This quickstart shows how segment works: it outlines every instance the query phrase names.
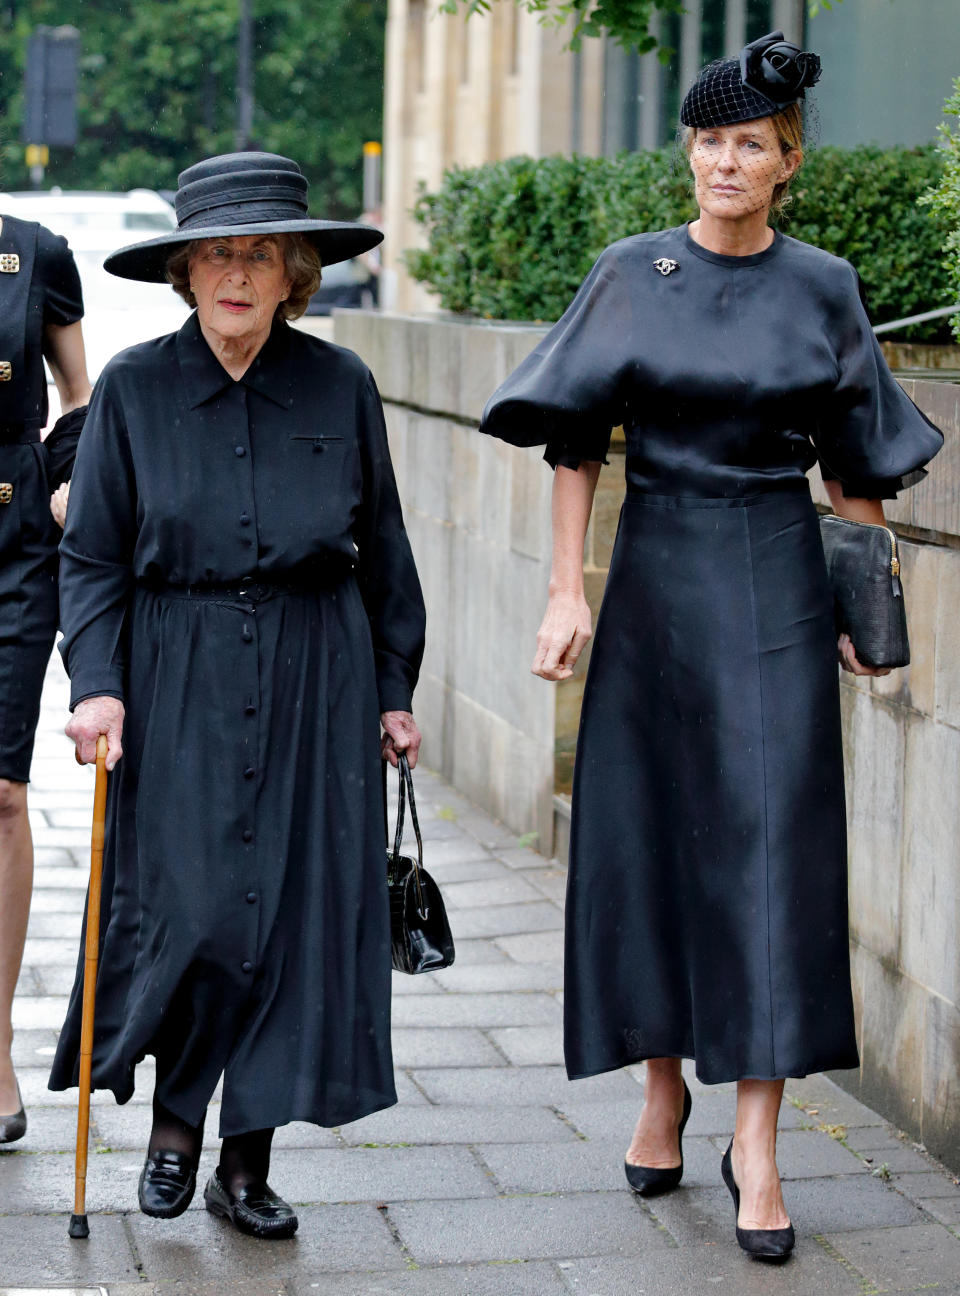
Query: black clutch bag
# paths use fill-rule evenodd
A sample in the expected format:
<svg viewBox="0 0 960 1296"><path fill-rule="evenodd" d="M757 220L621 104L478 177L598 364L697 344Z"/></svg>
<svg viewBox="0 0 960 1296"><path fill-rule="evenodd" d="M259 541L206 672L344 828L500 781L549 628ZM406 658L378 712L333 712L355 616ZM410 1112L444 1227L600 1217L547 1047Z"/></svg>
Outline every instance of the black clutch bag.
<svg viewBox="0 0 960 1296"><path fill-rule="evenodd" d="M894 532L883 526L852 521L831 515L820 518L821 537L833 596L837 632L849 635L859 660L864 664L876 668L894 668L909 664L910 654L897 539Z"/></svg>
<svg viewBox="0 0 960 1296"><path fill-rule="evenodd" d="M390 908L392 965L395 970L410 974L417 974L449 967L455 960L454 944L440 889L423 867L423 849L414 796L412 776L406 756L399 752L398 772L400 779L396 828L392 850L387 848L387 880ZM419 855L416 860L401 853L405 808L407 796ZM383 761L384 812L386 829L386 780L387 762Z"/></svg>

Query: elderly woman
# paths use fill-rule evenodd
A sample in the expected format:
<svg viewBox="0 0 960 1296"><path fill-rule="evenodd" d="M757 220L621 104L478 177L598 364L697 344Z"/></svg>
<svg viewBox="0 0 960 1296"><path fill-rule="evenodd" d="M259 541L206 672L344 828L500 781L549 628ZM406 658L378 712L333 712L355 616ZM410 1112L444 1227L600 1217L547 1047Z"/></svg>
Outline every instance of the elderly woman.
<svg viewBox="0 0 960 1296"><path fill-rule="evenodd" d="M32 890L33 852L27 805L27 790L44 677L57 630L57 547L60 535L50 510L60 504L59 486L69 477L72 458L90 392L82 333L83 300L77 267L65 240L38 224L3 215L0 221L0 606L3 610L0 622L0 1145L22 1139L28 1127L11 1059L13 998L20 970ZM48 412L45 359L53 375L64 414L45 443L40 443Z"/></svg>
<svg viewBox="0 0 960 1296"><path fill-rule="evenodd" d="M357 254L380 241L377 230L307 218L307 182L294 162L271 154L241 153L203 161L179 176L178 231L113 254L106 268L123 277L169 281L197 309L178 333L129 349L113 359L98 383L82 443L62 551L63 654L72 681L70 735L82 762L92 761L98 735L107 734L110 785L93 1079L124 1103L133 1094L135 1066L148 1052L156 1057L153 1126L138 1195L143 1212L168 1219L185 1211L193 1194L206 1107L223 1075L220 1161L205 1190L206 1207L256 1237L289 1237L297 1216L267 1185L272 1131L290 1120L336 1126L395 1103L390 1044L390 952L379 760L404 748L415 765L420 738L410 707L423 649L424 608L393 477L379 397L372 376L355 355L289 327L318 285L321 265ZM80 1004L78 978L53 1070L52 1088L76 1084Z"/></svg>
<svg viewBox="0 0 960 1296"><path fill-rule="evenodd" d="M736 1129L721 1170L737 1206L737 1240L752 1255L784 1258L795 1245L775 1161L777 1119L785 1078L858 1064L848 962L844 793L832 599L805 473L819 456L835 511L845 518L883 525L881 501L938 450L943 439L893 382L875 342L851 265L770 229L768 216L803 161L801 99L819 75L819 61L772 33L700 74L681 109L700 216L687 226L627 238L604 251L564 317L492 398L482 429L519 445L544 444L554 467L554 553L549 598L533 669L547 680L567 679L592 630L583 584L582 546L611 426L625 427L627 489L585 690L574 789L567 919L565 1054L571 1079L646 1060L646 1101L627 1154L626 1179L642 1195L673 1189L683 1174L681 1137L691 1106L680 1059L693 1058L701 1082L738 1082ZM839 645L844 667L869 673L846 638Z"/></svg>

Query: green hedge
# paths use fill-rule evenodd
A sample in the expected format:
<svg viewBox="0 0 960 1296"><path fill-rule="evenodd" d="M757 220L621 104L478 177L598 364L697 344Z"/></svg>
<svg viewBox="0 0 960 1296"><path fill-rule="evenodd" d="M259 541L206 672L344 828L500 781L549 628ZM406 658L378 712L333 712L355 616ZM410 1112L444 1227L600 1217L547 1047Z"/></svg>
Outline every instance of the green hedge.
<svg viewBox="0 0 960 1296"><path fill-rule="evenodd" d="M494 319L556 320L603 247L629 234L677 225L696 216L691 183L672 148L603 158L551 156L540 160L518 157L473 168L448 170L439 192L420 194L413 213L427 231L427 247L406 253L410 273L436 293L445 309ZM944 162L935 148L891 149L867 146L851 150L823 147L812 152L794 184L794 200L782 225L786 233L852 260L864 279L875 324L950 303L951 288L942 250L948 227L943 213L919 206L917 199L942 179ZM949 326L935 322L902 333L914 340L949 337Z"/></svg>

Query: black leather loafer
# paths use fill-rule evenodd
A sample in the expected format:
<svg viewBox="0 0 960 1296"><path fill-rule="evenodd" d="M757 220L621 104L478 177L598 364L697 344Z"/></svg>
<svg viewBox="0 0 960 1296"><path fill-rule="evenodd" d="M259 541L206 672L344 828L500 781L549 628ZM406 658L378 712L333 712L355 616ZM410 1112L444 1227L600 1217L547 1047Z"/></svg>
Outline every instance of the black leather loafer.
<svg viewBox="0 0 960 1296"><path fill-rule="evenodd" d="M246 1185L235 1195L227 1190L216 1171L208 1181L204 1193L206 1208L213 1214L230 1220L238 1230L248 1235L265 1239L290 1238L297 1230L299 1221L293 1209L264 1182Z"/></svg>
<svg viewBox="0 0 960 1296"><path fill-rule="evenodd" d="M793 1251L795 1244L795 1233L792 1224L782 1229L743 1229L736 1225L736 1239L741 1249L755 1258L777 1262L786 1260ZM739 1216L740 1192L734 1178L732 1167L732 1151L733 1141L732 1138L721 1162L721 1173L734 1201L736 1218Z"/></svg>
<svg viewBox="0 0 960 1296"><path fill-rule="evenodd" d="M148 1216L166 1219L176 1218L186 1210L194 1195L196 1184L196 1169L191 1157L178 1151L168 1150L159 1150L147 1156L139 1181L138 1196L141 1211Z"/></svg>
<svg viewBox="0 0 960 1296"><path fill-rule="evenodd" d="M624 1164L625 1174L630 1188L640 1196L649 1197L660 1195L677 1187L682 1179L683 1162L682 1138L692 1107L692 1101L690 1093L684 1080L684 1102L682 1115L678 1130L678 1137L680 1152L680 1166L664 1169L631 1164L625 1160Z"/></svg>
<svg viewBox="0 0 960 1296"><path fill-rule="evenodd" d="M0 1116L0 1144L10 1144L20 1139L25 1135L27 1128L27 1119L18 1085L18 1101L20 1105L19 1110L11 1115Z"/></svg>

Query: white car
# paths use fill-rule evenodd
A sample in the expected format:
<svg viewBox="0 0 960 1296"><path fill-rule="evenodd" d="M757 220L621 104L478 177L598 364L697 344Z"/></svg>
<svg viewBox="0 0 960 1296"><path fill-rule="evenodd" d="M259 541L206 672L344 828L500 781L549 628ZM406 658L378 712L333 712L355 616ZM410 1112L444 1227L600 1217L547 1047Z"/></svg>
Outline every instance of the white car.
<svg viewBox="0 0 960 1296"><path fill-rule="evenodd" d="M76 260L82 284L85 310L83 329L89 375L93 382L111 357L125 347L179 329L190 311L169 285L144 283L117 278L103 270L103 259L117 249L161 234L177 226L173 207L151 190L133 190L128 193L40 192L0 193L0 213L38 222L67 239ZM59 403L54 385L50 382L50 426L59 415Z"/></svg>

